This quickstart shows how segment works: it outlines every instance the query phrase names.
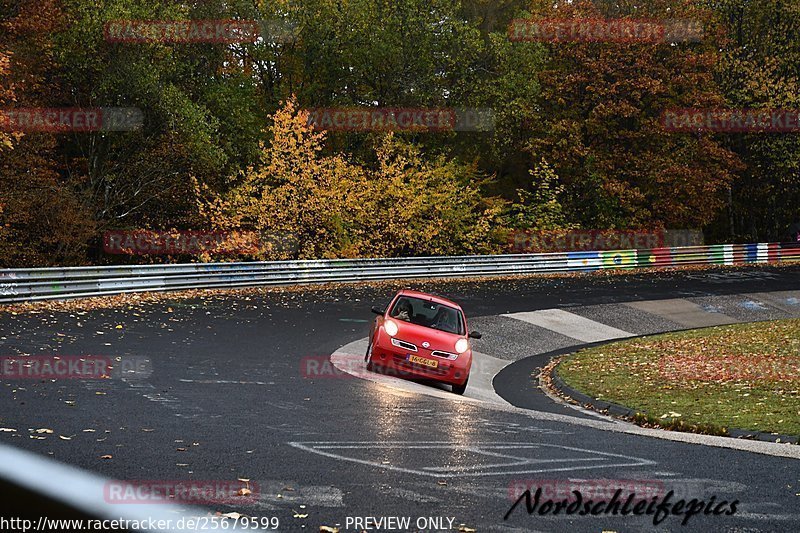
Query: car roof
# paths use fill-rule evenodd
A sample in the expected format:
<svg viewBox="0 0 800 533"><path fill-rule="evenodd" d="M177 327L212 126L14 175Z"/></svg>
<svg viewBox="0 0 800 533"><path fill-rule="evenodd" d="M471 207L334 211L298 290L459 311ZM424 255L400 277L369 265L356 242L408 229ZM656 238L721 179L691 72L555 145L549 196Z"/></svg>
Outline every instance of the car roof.
<svg viewBox="0 0 800 533"><path fill-rule="evenodd" d="M438 304L441 304L453 307L459 310L462 310L460 305L452 301L442 297L431 294L413 290L404 289L404 290L399 291L398 295L408 296L428 300Z"/></svg>

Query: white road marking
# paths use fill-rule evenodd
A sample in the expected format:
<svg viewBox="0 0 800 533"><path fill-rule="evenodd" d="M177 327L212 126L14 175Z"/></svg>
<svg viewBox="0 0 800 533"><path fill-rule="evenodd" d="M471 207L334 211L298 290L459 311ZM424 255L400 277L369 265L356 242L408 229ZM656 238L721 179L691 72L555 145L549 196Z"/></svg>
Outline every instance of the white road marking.
<svg viewBox="0 0 800 533"><path fill-rule="evenodd" d="M589 343L636 336L632 333L621 330L560 309L543 310L502 315L547 329L568 337L584 342Z"/></svg>
<svg viewBox="0 0 800 533"><path fill-rule="evenodd" d="M366 349L366 338L344 346L330 357L336 367L357 377L379 383L395 394L423 394L451 401L476 403L489 410L516 413L530 420L565 424L575 427L587 427L599 430L655 438L669 441L731 449L772 456L800 459L800 446L769 442L644 428L621 420L603 416L577 406L573 407L582 413L596 416L600 419L588 419L553 413L518 408L507 403L493 392L493 387L486 391L489 397L493 394L499 401L471 398L471 392L475 390L471 381L464 398L444 390L408 381L367 372L362 362L360 369L352 367L351 362L364 357L351 354L363 354ZM720 318L725 324L735 320L722 314L705 312L695 303L680 299L653 301L631 302L624 304L690 327L701 327L705 325L718 325ZM791 311L800 312L800 292L796 291L751 294L761 300L767 295L780 300L789 306ZM498 366L497 371L509 362L491 357ZM561 431L543 429L551 433ZM632 334L618 330L628 336ZM516 313L520 315L533 313ZM609 327L595 322L605 328Z"/></svg>
<svg viewBox="0 0 800 533"><path fill-rule="evenodd" d="M747 451L767 455L800 459L800 446L795 446L768 442L689 433L675 432L645 428L620 420L609 418L604 420L579 418L567 415L532 410L515 407L503 401L496 403L458 396L447 391L404 380L383 376L369 372L365 368L360 372L355 371L348 361L360 358L363 366L363 356L355 356L353 347L359 348L355 353L363 353L366 349L366 338L344 346L331 356L331 360L338 369L342 363L342 370L357 377L384 385L387 389L395 394L407 395L416 393L456 402L468 402L480 405L488 409L515 413L532 420L560 423L591 428L601 430L648 437L671 441ZM589 415L594 411L579 409Z"/></svg>
<svg viewBox="0 0 800 533"><path fill-rule="evenodd" d="M245 381L223 380L203 380L183 379L179 379L180 382L188 383L207 384L220 384L255 385L268 385L268 383L259 381Z"/></svg>
<svg viewBox="0 0 800 533"><path fill-rule="evenodd" d="M415 442L335 442L318 441L314 442L288 442L291 446L309 452L336 459L404 473L442 478L463 477L480 477L500 475L529 474L552 472L567 472L603 468L614 468L650 466L658 463L647 459L574 447L539 443L479 443L461 444L450 442L427 441ZM419 457L408 457L398 456L397 461L406 460L412 462L417 468L387 464L382 461L361 458L344 452L351 451L384 451L394 449L406 450L413 449L446 449L452 452L470 452L481 457L502 457L510 459L506 463L483 464L478 461L472 465L466 464L442 466L432 465L419 466L422 461ZM546 458L527 456L519 452L534 452L539 455L548 451L572 453L572 457ZM433 453L429 459L447 461L449 457ZM518 451L514 456L509 453L499 454L491 450ZM566 464L575 462L596 463L592 464ZM342 451L336 454L333 450Z"/></svg>
<svg viewBox="0 0 800 533"><path fill-rule="evenodd" d="M800 520L800 514L769 514L759 513L741 512L737 512L735 517L753 520L767 520L771 521L773 520L796 521Z"/></svg>
<svg viewBox="0 0 800 533"><path fill-rule="evenodd" d="M793 306L792 301L796 301L797 297L800 297L800 291L777 291L779 292L757 293L752 293L742 295L764 303L769 306L782 311L793 316L800 310L795 302Z"/></svg>
<svg viewBox="0 0 800 533"><path fill-rule="evenodd" d="M464 395L460 396L441 388L367 370L363 355L366 351L368 340L365 338L346 345L335 352L331 357L332 364L339 370L353 376L375 382L399 391L420 393L441 398L472 403L491 403L505 405L510 405L496 393L492 384L495 375L510 362L473 351L473 361L468 385Z"/></svg>
<svg viewBox="0 0 800 533"><path fill-rule="evenodd" d="M626 303L629 307L664 318L687 328L699 328L712 326L733 324L740 321L723 314L706 309L695 303L684 299L669 299L665 300L646 301Z"/></svg>
<svg viewBox="0 0 800 533"><path fill-rule="evenodd" d="M338 487L326 485L320 486L312 485L306 486L290 480L253 480L256 485L260 504L268 506L291 504L295 503L332 508L339 508L344 507L344 492ZM286 490L289 486L293 490Z"/></svg>

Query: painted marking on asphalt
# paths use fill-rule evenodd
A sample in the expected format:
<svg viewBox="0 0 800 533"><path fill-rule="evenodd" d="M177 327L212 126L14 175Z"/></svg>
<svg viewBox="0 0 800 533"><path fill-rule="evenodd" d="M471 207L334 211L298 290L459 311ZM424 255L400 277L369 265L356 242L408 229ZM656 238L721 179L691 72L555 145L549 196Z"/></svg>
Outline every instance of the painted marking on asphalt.
<svg viewBox="0 0 800 533"><path fill-rule="evenodd" d="M688 328L697 328L738 323L738 321L716 310L706 310L696 303L683 299L670 299L664 300L633 302L624 304L630 307L647 313L665 318Z"/></svg>
<svg viewBox="0 0 800 533"><path fill-rule="evenodd" d="M541 443L479 443L461 444L450 442L427 441L417 442L340 442L317 441L313 442L288 442L290 446L330 458L406 473L441 478L528 474L551 472L565 472L604 468L638 467L656 465L654 461L642 458L581 448ZM405 453L409 450L441 450L427 455ZM387 451L393 453L394 464L385 462ZM487 458L507 460L486 463Z"/></svg>
<svg viewBox="0 0 800 533"><path fill-rule="evenodd" d="M752 272L743 271L739 272L724 272L720 273L708 272L693 274L685 274L685 278L717 284L729 283L737 283L743 280L750 280L765 281L774 280L780 278L777 274L765 272Z"/></svg>
<svg viewBox="0 0 800 533"><path fill-rule="evenodd" d="M201 380L183 379L179 379L180 382L186 383L209 384L221 384L262 385L267 385L267 383L259 381L246 381L224 380Z"/></svg>
<svg viewBox="0 0 800 533"><path fill-rule="evenodd" d="M756 520L766 520L771 521L775 520L792 521L800 521L800 514L771 514L759 513L741 512L737 512L736 517L745 519Z"/></svg>
<svg viewBox="0 0 800 533"><path fill-rule="evenodd" d="M568 337L588 343L635 336L633 334L560 309L543 310L502 315L547 329Z"/></svg>
<svg viewBox="0 0 800 533"><path fill-rule="evenodd" d="M779 292L757 293L745 294L744 296L763 303L771 307L794 316L800 309L798 309L798 298L800 295L800 291L777 291Z"/></svg>
<svg viewBox="0 0 800 533"><path fill-rule="evenodd" d="M304 504L308 506L317 506L333 508L345 507L343 490L337 487L327 485L319 486L313 485L305 486L294 481L280 480L255 480L259 490L259 503L269 506L292 504ZM293 490L285 490L290 486Z"/></svg>
<svg viewBox="0 0 800 533"><path fill-rule="evenodd" d="M800 447L761 441L689 433L665 431L640 427L627 422L603 416L576 406L575 408L585 414L594 415L597 419L587 419L561 414L518 408L506 403L483 402L482 407L492 411L512 412L524 416L530 421L559 424L560 428L587 427L598 430L652 438L681 443L744 451L777 457L800 459ZM647 302L630 302L625 304L653 315L665 317L681 315L686 319L671 321L690 328L703 326L692 324L692 317L704 317L704 323L709 317L733 319L721 314L704 313L699 306L685 300L675 299ZM440 389L392 378L396 383L381 383L397 394L418 393L458 402L477 400L460 397ZM800 310L800 291L781 291L766 293L758 293L746 296L761 299L771 297L782 303L794 317ZM339 355L358 353L363 354L366 349L366 339L343 346L331 357L332 361ZM380 375L364 372L348 372L362 378L379 382ZM519 428L525 431L533 431L532 428ZM466 391L469 396L473 383ZM346 362L344 372L348 366Z"/></svg>
<svg viewBox="0 0 800 533"><path fill-rule="evenodd" d="M368 339L364 338L351 343L341 348L331 355L331 362L337 369L353 376L380 384L400 391L419 393L455 401L476 402L483 402L504 405L510 405L495 392L492 383L494 376L510 362L473 351L473 361L470 373L469 383L464 395L460 396L442 388L437 388L436 384L424 384L367 370L363 355L355 355L366 353Z"/></svg>

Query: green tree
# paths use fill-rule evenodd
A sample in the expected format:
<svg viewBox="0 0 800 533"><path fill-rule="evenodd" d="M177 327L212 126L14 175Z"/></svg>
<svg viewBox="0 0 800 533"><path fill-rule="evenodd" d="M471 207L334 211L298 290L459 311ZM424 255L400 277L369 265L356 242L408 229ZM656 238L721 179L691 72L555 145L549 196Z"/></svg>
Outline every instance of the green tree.
<svg viewBox="0 0 800 533"><path fill-rule="evenodd" d="M546 230L565 229L570 227L561 199L564 189L552 167L543 160L529 173L532 178L533 191L519 188L517 201L511 205L507 217L508 226L516 229L527 230Z"/></svg>

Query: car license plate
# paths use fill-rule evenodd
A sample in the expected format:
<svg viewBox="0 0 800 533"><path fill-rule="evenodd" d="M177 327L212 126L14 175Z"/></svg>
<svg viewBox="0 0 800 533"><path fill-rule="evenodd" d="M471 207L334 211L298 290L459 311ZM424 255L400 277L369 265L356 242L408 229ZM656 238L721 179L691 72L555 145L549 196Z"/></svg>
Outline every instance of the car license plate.
<svg viewBox="0 0 800 533"><path fill-rule="evenodd" d="M432 368L437 368L439 362L436 360L427 359L419 356L409 355L408 358L409 362L414 363Z"/></svg>

